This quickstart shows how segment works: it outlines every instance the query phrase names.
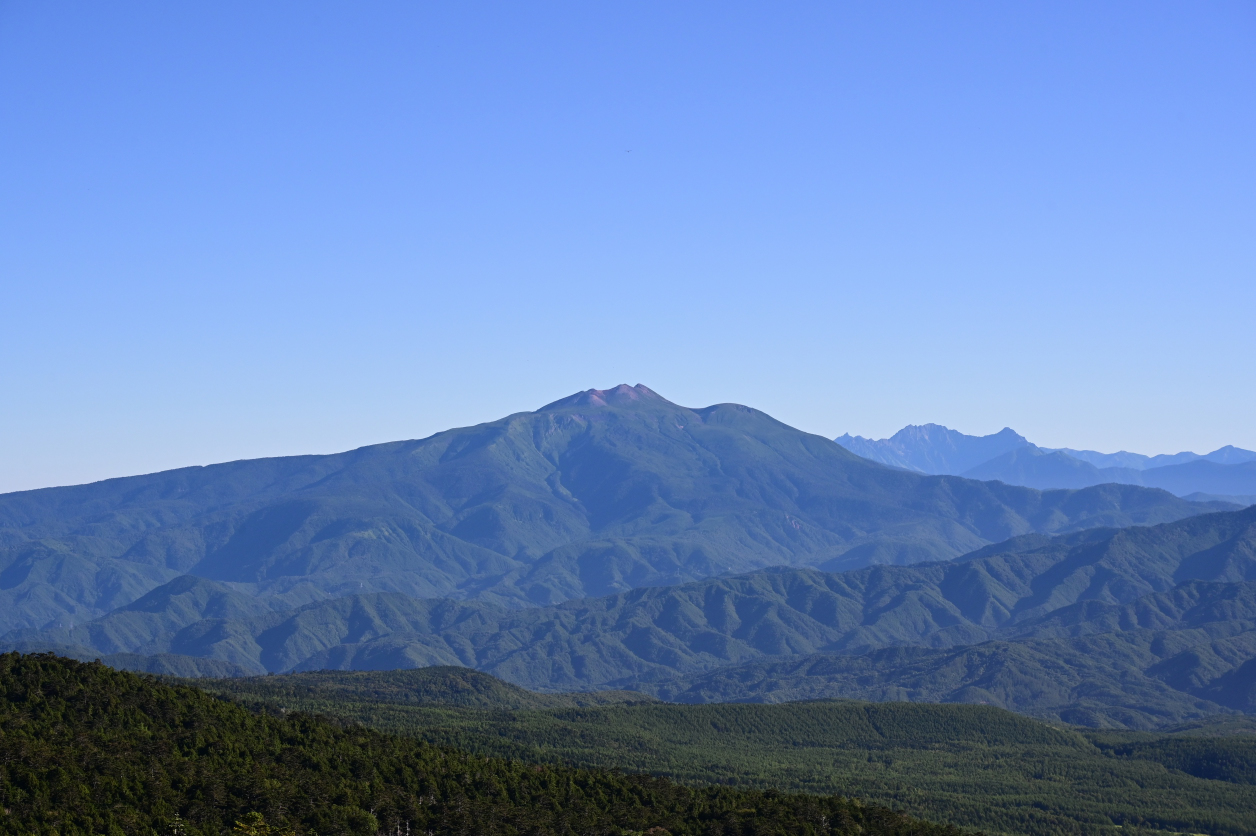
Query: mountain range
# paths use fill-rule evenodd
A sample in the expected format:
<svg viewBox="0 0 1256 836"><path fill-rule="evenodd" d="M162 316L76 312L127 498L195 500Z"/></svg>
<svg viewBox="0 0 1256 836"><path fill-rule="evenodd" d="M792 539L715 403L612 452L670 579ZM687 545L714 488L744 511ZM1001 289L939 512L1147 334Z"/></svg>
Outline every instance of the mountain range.
<svg viewBox="0 0 1256 836"><path fill-rule="evenodd" d="M888 439L874 440L846 434L835 441L858 455L894 467L927 474L947 474L1043 489L1075 489L1110 483L1160 488L1189 499L1229 501L1241 505L1256 504L1256 453L1229 445L1204 455L1186 452L1169 455L1146 456L1122 451L1111 454L1065 448L1052 449L1037 446L1009 428L987 436L970 436L936 424L907 426Z"/></svg>
<svg viewBox="0 0 1256 836"><path fill-rule="evenodd" d="M1164 522L1231 505L1192 503L1154 489L1106 486L1075 491L1039 491L991 482L911 473L859 458L834 442L787 426L756 410L729 403L693 410L669 402L642 385L586 391L533 411L419 440L377 445L335 455L249 460L0 496L0 633L23 628L69 627L104 615L185 574L220 582L276 611L362 592L390 592L413 598L475 599L509 607L534 606L783 565L839 568L951 558L1019 534Z"/></svg>
<svg viewBox="0 0 1256 836"><path fill-rule="evenodd" d="M331 669L373 670L461 664L543 692L625 688L675 701L776 700L811 695L982 702L1099 725L1142 726L1252 708L1256 519L1233 503L1188 501L1161 490L1123 484L1048 491L886 466L740 405L681 408L643 386L584 391L536 411L415 441L378 445L336 455L253 460L0 496L0 644L16 650L50 650L130 668L190 677ZM1121 695L1112 677L1135 683Z"/></svg>
<svg viewBox="0 0 1256 836"><path fill-rule="evenodd" d="M1082 724L1149 727L1217 713L1256 711L1256 508L1198 516L1152 527L1091 530L1055 537L1028 534L957 559L910 566L876 566L839 573L782 568L533 608L507 609L489 603L411 598L395 593L369 593L322 601L279 612L218 582L188 576L176 580L107 616L71 630L19 631L7 639L17 649L55 648L68 655L134 654L117 661L153 658L160 670L173 671L168 660L200 658L233 665L241 672L340 669L379 670L452 664L473 667L538 690L628 689L682 702L840 697L985 703Z"/></svg>

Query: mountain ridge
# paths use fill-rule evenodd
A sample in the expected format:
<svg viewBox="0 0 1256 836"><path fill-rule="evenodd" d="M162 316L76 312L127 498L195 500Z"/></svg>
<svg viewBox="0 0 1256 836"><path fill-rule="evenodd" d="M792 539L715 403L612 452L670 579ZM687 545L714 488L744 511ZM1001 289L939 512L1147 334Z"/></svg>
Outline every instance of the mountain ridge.
<svg viewBox="0 0 1256 836"><path fill-rule="evenodd" d="M332 455L242 461L0 496L0 630L64 628L113 612L179 576L190 574L225 583L241 594L280 599L286 607L363 592L392 592L415 598L447 597L526 607L781 565L849 566L949 558L1017 534L1163 522L1218 508L1146 489L1105 487L1044 492L947 476L922 476L868 462L828 439L796 430L753 408L727 403L692 410L672 403L645 386L623 386L574 394L537 410L412 441L391 442Z"/></svg>
<svg viewBox="0 0 1256 836"><path fill-rule="evenodd" d="M1031 534L982 548L961 559L905 566L880 565L839 573L784 567L520 610L478 602L410 598L398 593L368 593L317 601L284 611L270 611L219 582L189 576L167 585L126 608L70 630L12 632L4 641L34 650L41 639L56 647L96 647L102 654L209 658L250 671L376 670L444 665L472 667L535 690L630 689L678 700L718 693L701 682L724 682L725 698L777 699L781 694L991 700L1006 707L1136 725L1190 719L1218 712L1256 710L1256 689L1244 683L1256 670L1256 507L1240 511L1208 514L1151 527L1092 529L1054 537ZM880 670L881 690L872 691L831 670L828 680L789 681L798 659L843 657L844 671L870 676L869 659L884 659L892 648L917 648L899 671ZM998 698L954 671L1009 665L1019 672ZM1071 681L1073 690L1053 690L1058 706L1016 691L1028 681ZM740 685L738 670L763 671L773 687ZM1103 666L1125 671L1133 696L1120 694ZM1071 659L1072 675L1048 675L1061 658ZM943 683L907 687L894 676Z"/></svg>
<svg viewBox="0 0 1256 836"><path fill-rule="evenodd" d="M1256 453L1228 445L1204 455L1187 452L1149 457L1123 451L1112 454L1066 448L1041 448L1008 428L987 436L970 436L937 424L909 425L887 439L874 440L846 434L835 441L860 456L891 466L922 473L956 475L985 481L994 480L1041 490L1076 489L1111 483L1160 488L1180 496L1204 494L1242 504L1256 492Z"/></svg>

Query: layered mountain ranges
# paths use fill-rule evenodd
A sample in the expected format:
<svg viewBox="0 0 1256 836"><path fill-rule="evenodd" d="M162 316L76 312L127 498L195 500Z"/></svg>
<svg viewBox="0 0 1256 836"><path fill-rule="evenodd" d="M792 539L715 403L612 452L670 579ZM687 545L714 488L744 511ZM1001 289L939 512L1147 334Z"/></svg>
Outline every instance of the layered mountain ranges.
<svg viewBox="0 0 1256 836"><path fill-rule="evenodd" d="M1230 503L1193 503L1161 490L1119 485L1046 491L952 476L915 473L863 459L830 440L799 431L745 406L679 407L643 386L590 391L488 424L332 455L246 461L0 496L0 644L23 650L49 649L130 668L183 675L232 675L270 671L407 668L436 664L466 665L542 691L631 688L676 700L718 699L720 690L767 702L786 694L854 690L849 671L802 680L794 667L774 687L764 664L802 664L811 654L853 659L897 649L919 653L1083 637L1044 632L1071 607L1132 605L1196 585L1253 583L1251 520ZM1246 614L1193 626L1196 614L1137 627L1175 634L1161 649L1183 642L1232 641L1222 655L1242 669ZM1138 717L1183 717L1242 708L1245 697L1205 695L1153 685ZM936 699L976 700L975 680L955 683L936 673L913 693ZM1058 695L1050 700L987 696L1032 712L1073 704ZM890 666L880 665L885 693L909 693ZM1197 677L1205 689L1230 670L1218 661ZM1126 665L1160 683L1145 653ZM902 675L920 679L926 657L913 657ZM738 678L719 688L702 679L722 671ZM1138 631L1108 627L1096 632L1123 636ZM1127 722L1104 713L1095 722Z"/></svg>
<svg viewBox="0 0 1256 836"><path fill-rule="evenodd" d="M694 410L673 404L643 386L586 391L533 411L419 440L381 444L335 455L249 460L0 496L0 635L15 629L69 627L104 615L183 575L221 582L278 610L356 593L393 592L408 597L474 600L513 607L542 605L785 565L829 570L952 558L1017 535L1166 522L1234 505L1189 502L1159 490L1122 486L1042 491L962 478L911 473L860 458L833 441L791 428L754 409L729 403Z"/></svg>
<svg viewBox="0 0 1256 836"><path fill-rule="evenodd" d="M53 648L67 655L100 656L120 666L186 674L196 658L232 666L234 673L334 669L376 670L462 664L538 690L630 689L682 702L841 697L987 703L1078 723L1146 727L1219 713L1256 711L1256 508L1198 516L1158 526L1019 537L954 560L907 566L875 566L839 573L784 568L516 610L482 602L411 598L395 593L358 594L278 611L219 582L186 575L115 612L73 629L10 633L7 644L25 650Z"/></svg>
<svg viewBox="0 0 1256 836"><path fill-rule="evenodd" d="M1039 447L1009 428L987 436L970 436L936 424L909 425L888 439L874 440L847 434L835 440L856 454L887 465L921 473L957 475L1043 489L1074 489L1110 483L1126 484L1160 488L1190 499L1228 501L1241 505L1256 504L1256 452L1228 445L1205 455L1186 452L1168 455L1148 456L1126 452L1106 454L1095 451Z"/></svg>

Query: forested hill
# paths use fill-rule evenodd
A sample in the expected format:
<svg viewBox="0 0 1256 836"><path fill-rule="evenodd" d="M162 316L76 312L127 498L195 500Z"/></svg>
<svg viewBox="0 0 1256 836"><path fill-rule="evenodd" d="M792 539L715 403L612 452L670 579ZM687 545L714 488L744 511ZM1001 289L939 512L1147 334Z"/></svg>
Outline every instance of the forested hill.
<svg viewBox="0 0 1256 836"><path fill-rule="evenodd" d="M195 679L186 683L217 693L244 700L257 699L321 705L370 702L396 705L439 706L506 711L560 709L657 701L638 692L608 690L589 692L537 693L470 668L450 666L431 666L422 668L378 671L340 671L328 670L241 678Z"/></svg>
<svg viewBox="0 0 1256 836"><path fill-rule="evenodd" d="M895 592L905 596L862 627L883 639L901 638L914 630L922 639L882 643L931 647L887 648L855 656L852 645L830 645L827 653L754 660L672 680L636 685L668 699L697 702L713 700L782 700L836 697L868 699L979 702L1082 725L1152 727L1212 713L1233 712L1256 713L1256 507L1244 511L1201 516L1161 526L1090 532L1056 538L1028 537L989 547L955 563L868 571L914 573L917 583L886 584L873 601L888 601Z"/></svg>
<svg viewBox="0 0 1256 836"><path fill-rule="evenodd" d="M1111 485L1076 491L1046 491L896 470L857 457L830 440L793 429L754 409L727 403L695 410L673 404L643 386L587 391L534 411L420 440L383 444L336 455L253 460L0 496L0 633L20 628L72 627L126 605L182 574L233 584L239 598L262 601L261 612L286 610L330 597L385 592L420 598L477 599L513 607L546 604L781 565L837 568L949 558L1016 535L1171 521L1219 507L1187 502L1162 491ZM226 618L250 605L224 601Z"/></svg>
<svg viewBox="0 0 1256 836"><path fill-rule="evenodd" d="M220 583L192 577L177 579L114 613L69 631L44 631L12 639L21 648L60 647L80 657L127 667L150 658L155 672L220 675L227 671L195 667L210 663L237 671L383 670L445 664L475 668L541 690L630 689L677 701L765 700L828 697L983 702L1081 724L1150 727L1224 711L1256 711L1256 508L1193 517L1157 526L1080 532L1056 538L1028 536L982 550L961 560L906 566L875 566L843 573L781 569L520 610L446 600L417 600L393 592L348 596L279 612Z"/></svg>
<svg viewBox="0 0 1256 836"><path fill-rule="evenodd" d="M241 820L259 834L336 834L421 833L507 835L654 833L674 836L880 834L958 834L955 829L916 821L883 808L865 806L836 798L721 788L694 789L659 779L477 756L302 715L262 716L190 688L166 686L134 675L52 656L0 655L0 833L16 836L160 833L223 834Z"/></svg>
<svg viewBox="0 0 1256 836"><path fill-rule="evenodd" d="M1246 719L1157 733L1077 730L1050 725L989 706L819 701L761 704L678 705L643 701L584 707L540 707L554 695L530 694L478 673L439 668L427 671L329 672L275 675L239 680L196 680L197 687L279 709L312 711L484 754L645 772L686 781L848 795L917 812L932 820L995 832L1040 836L1127 836L1148 830L1242 836L1256 831L1256 721Z"/></svg>

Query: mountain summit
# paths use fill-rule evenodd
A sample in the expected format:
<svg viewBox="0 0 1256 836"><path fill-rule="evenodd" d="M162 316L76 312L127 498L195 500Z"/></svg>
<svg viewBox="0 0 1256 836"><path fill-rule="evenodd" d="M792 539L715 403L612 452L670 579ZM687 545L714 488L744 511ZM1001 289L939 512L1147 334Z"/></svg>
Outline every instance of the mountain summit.
<svg viewBox="0 0 1256 836"><path fill-rule="evenodd" d="M0 496L0 629L67 627L124 607L182 574L217 581L276 610L347 595L397 593L412 598L477 599L511 607L540 605L783 565L835 568L949 558L1015 535L1171 521L1210 509L1156 490L1115 487L1050 492L891 469L854 455L833 441L794 429L753 408L728 403L694 409L673 404L642 385L580 392L541 409L416 440L376 445L334 455L250 460Z"/></svg>
<svg viewBox="0 0 1256 836"><path fill-rule="evenodd" d="M673 406L677 406L643 385L629 386L624 383L607 390L590 389L559 400L544 407L539 411L546 411L571 407L589 406L596 407L612 405L617 406L624 406L639 402L649 402L654 401Z"/></svg>
<svg viewBox="0 0 1256 836"><path fill-rule="evenodd" d="M864 457L889 465L923 473L959 475L974 467L1012 450L1030 445L1027 439L1006 427L997 433L985 436L970 436L937 424L908 425L890 438L877 441L847 434L837 439L837 443Z"/></svg>

